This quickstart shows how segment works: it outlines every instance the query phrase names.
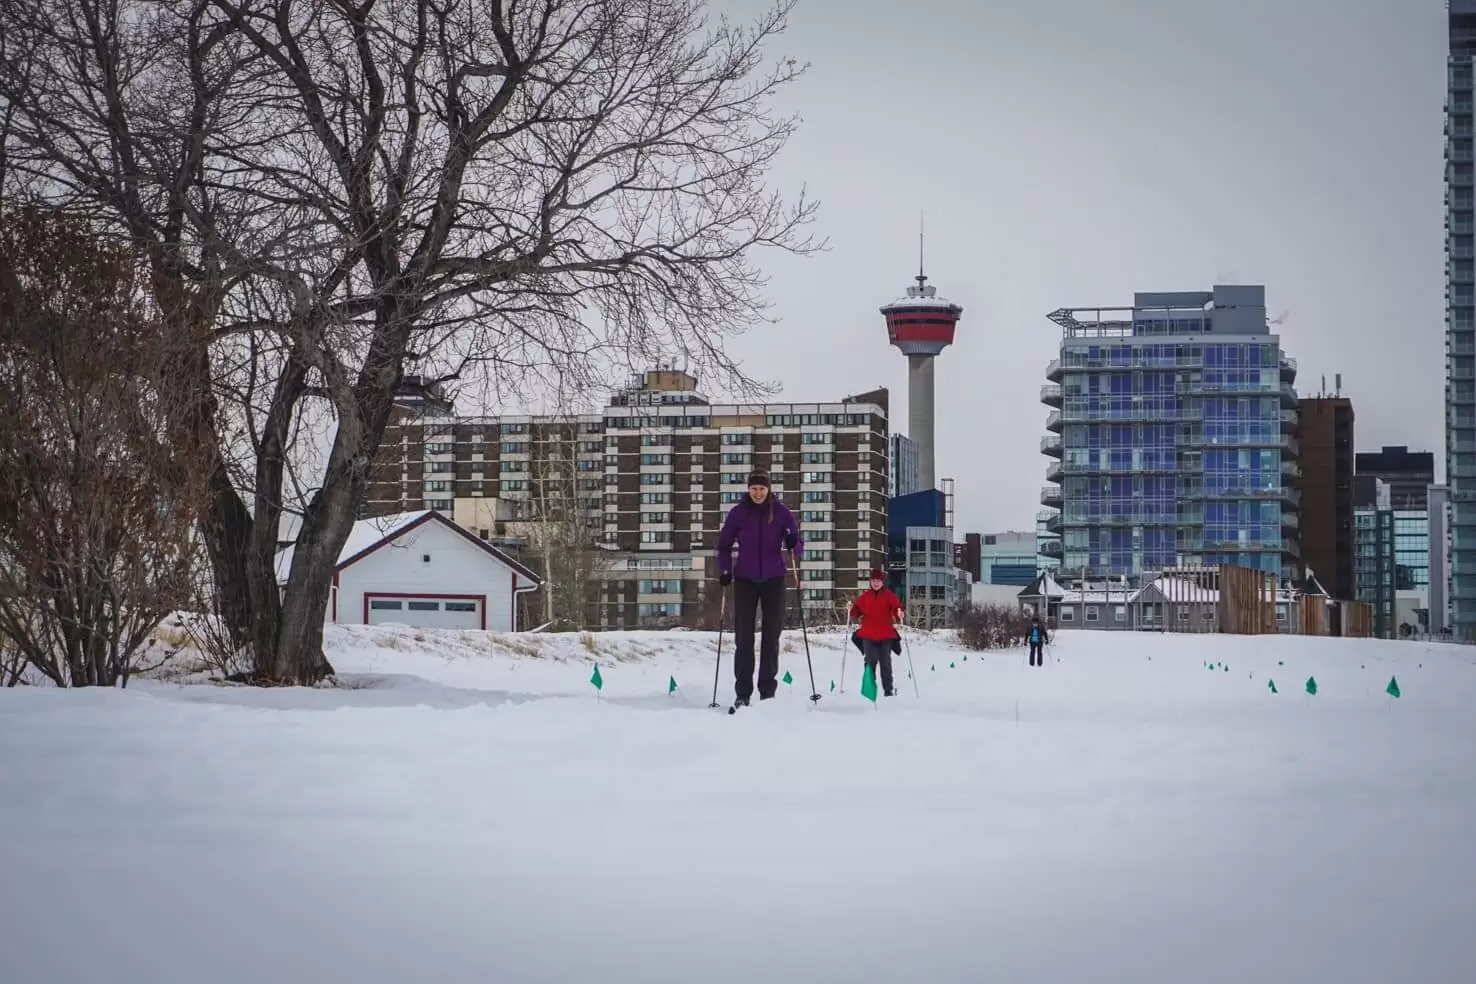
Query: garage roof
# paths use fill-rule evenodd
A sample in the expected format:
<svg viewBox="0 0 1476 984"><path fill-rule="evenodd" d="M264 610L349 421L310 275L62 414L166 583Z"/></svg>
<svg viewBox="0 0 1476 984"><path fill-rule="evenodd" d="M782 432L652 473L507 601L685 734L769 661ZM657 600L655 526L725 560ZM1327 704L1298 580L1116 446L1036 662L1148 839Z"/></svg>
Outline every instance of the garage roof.
<svg viewBox="0 0 1476 984"><path fill-rule="evenodd" d="M538 575L503 551L474 535L437 511L431 510L418 510L365 519L355 522L339 555L336 570L340 571L351 564L384 546L408 531L427 522L440 522L515 571L519 577L536 585L542 585L542 580ZM285 584L289 574L295 548L289 545L276 556L277 583Z"/></svg>

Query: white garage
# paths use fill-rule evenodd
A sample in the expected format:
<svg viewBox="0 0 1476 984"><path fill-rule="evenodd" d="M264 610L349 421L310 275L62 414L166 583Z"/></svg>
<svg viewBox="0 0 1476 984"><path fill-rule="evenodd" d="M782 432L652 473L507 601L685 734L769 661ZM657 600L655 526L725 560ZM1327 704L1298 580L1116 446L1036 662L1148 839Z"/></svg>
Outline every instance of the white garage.
<svg viewBox="0 0 1476 984"><path fill-rule="evenodd" d="M468 532L438 512L427 510L363 520L356 523L338 559L328 620L342 624L396 624L427 628L516 631L516 595L537 589L541 583L537 575L499 549ZM285 583L292 555L290 548L278 556L278 583Z"/></svg>

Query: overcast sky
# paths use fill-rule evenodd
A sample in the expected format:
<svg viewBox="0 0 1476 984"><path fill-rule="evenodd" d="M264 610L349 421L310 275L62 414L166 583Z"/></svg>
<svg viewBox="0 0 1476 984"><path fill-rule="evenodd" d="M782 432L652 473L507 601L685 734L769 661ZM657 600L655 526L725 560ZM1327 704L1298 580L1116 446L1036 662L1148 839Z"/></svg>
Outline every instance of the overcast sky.
<svg viewBox="0 0 1476 984"><path fill-rule="evenodd" d="M822 203L817 231L831 240L830 252L808 259L766 257L779 326L752 333L734 346L752 375L783 382L785 400L824 401L881 384L893 389L893 427L906 429L906 359L888 346L879 307L903 292L915 272L918 213L927 214L927 273L942 294L965 308L956 342L938 363L938 475L957 479L957 532L1032 529L1047 460L1037 450L1047 412L1037 395L1061 336L1044 315L1058 306L1130 304L1134 290L1207 290L1214 282L1266 284L1271 317L1287 312L1282 345L1300 363L1299 392L1315 396L1321 376L1339 372L1355 404L1358 449L1401 443L1443 454L1443 185L1444 6L1438 0L803 0L780 48L813 64L786 99L805 119L774 177L784 189L806 184ZM752 14L767 5L759 0L725 0L723 9Z"/></svg>

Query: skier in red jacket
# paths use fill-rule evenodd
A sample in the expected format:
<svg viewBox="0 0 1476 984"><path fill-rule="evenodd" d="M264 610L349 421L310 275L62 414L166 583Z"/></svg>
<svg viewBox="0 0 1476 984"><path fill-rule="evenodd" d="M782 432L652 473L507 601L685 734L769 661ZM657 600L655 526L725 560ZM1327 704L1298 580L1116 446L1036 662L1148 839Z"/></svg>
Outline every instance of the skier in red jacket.
<svg viewBox="0 0 1476 984"><path fill-rule="evenodd" d="M850 607L850 617L859 620L857 635L861 639L866 667L876 673L878 663L885 696L895 696L892 665L893 640L899 639L897 625L906 617L897 595L886 587L885 577L880 567L871 571L870 590L863 591Z"/></svg>

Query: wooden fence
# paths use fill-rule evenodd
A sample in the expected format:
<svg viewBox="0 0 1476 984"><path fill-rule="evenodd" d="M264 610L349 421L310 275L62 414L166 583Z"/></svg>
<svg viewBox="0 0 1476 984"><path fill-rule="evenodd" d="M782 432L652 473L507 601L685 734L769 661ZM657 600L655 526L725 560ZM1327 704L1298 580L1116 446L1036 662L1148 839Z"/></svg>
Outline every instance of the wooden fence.
<svg viewBox="0 0 1476 984"><path fill-rule="evenodd" d="M1277 608L1277 574L1239 566L1228 565L1219 569L1218 627L1222 633L1248 635L1278 633Z"/></svg>

